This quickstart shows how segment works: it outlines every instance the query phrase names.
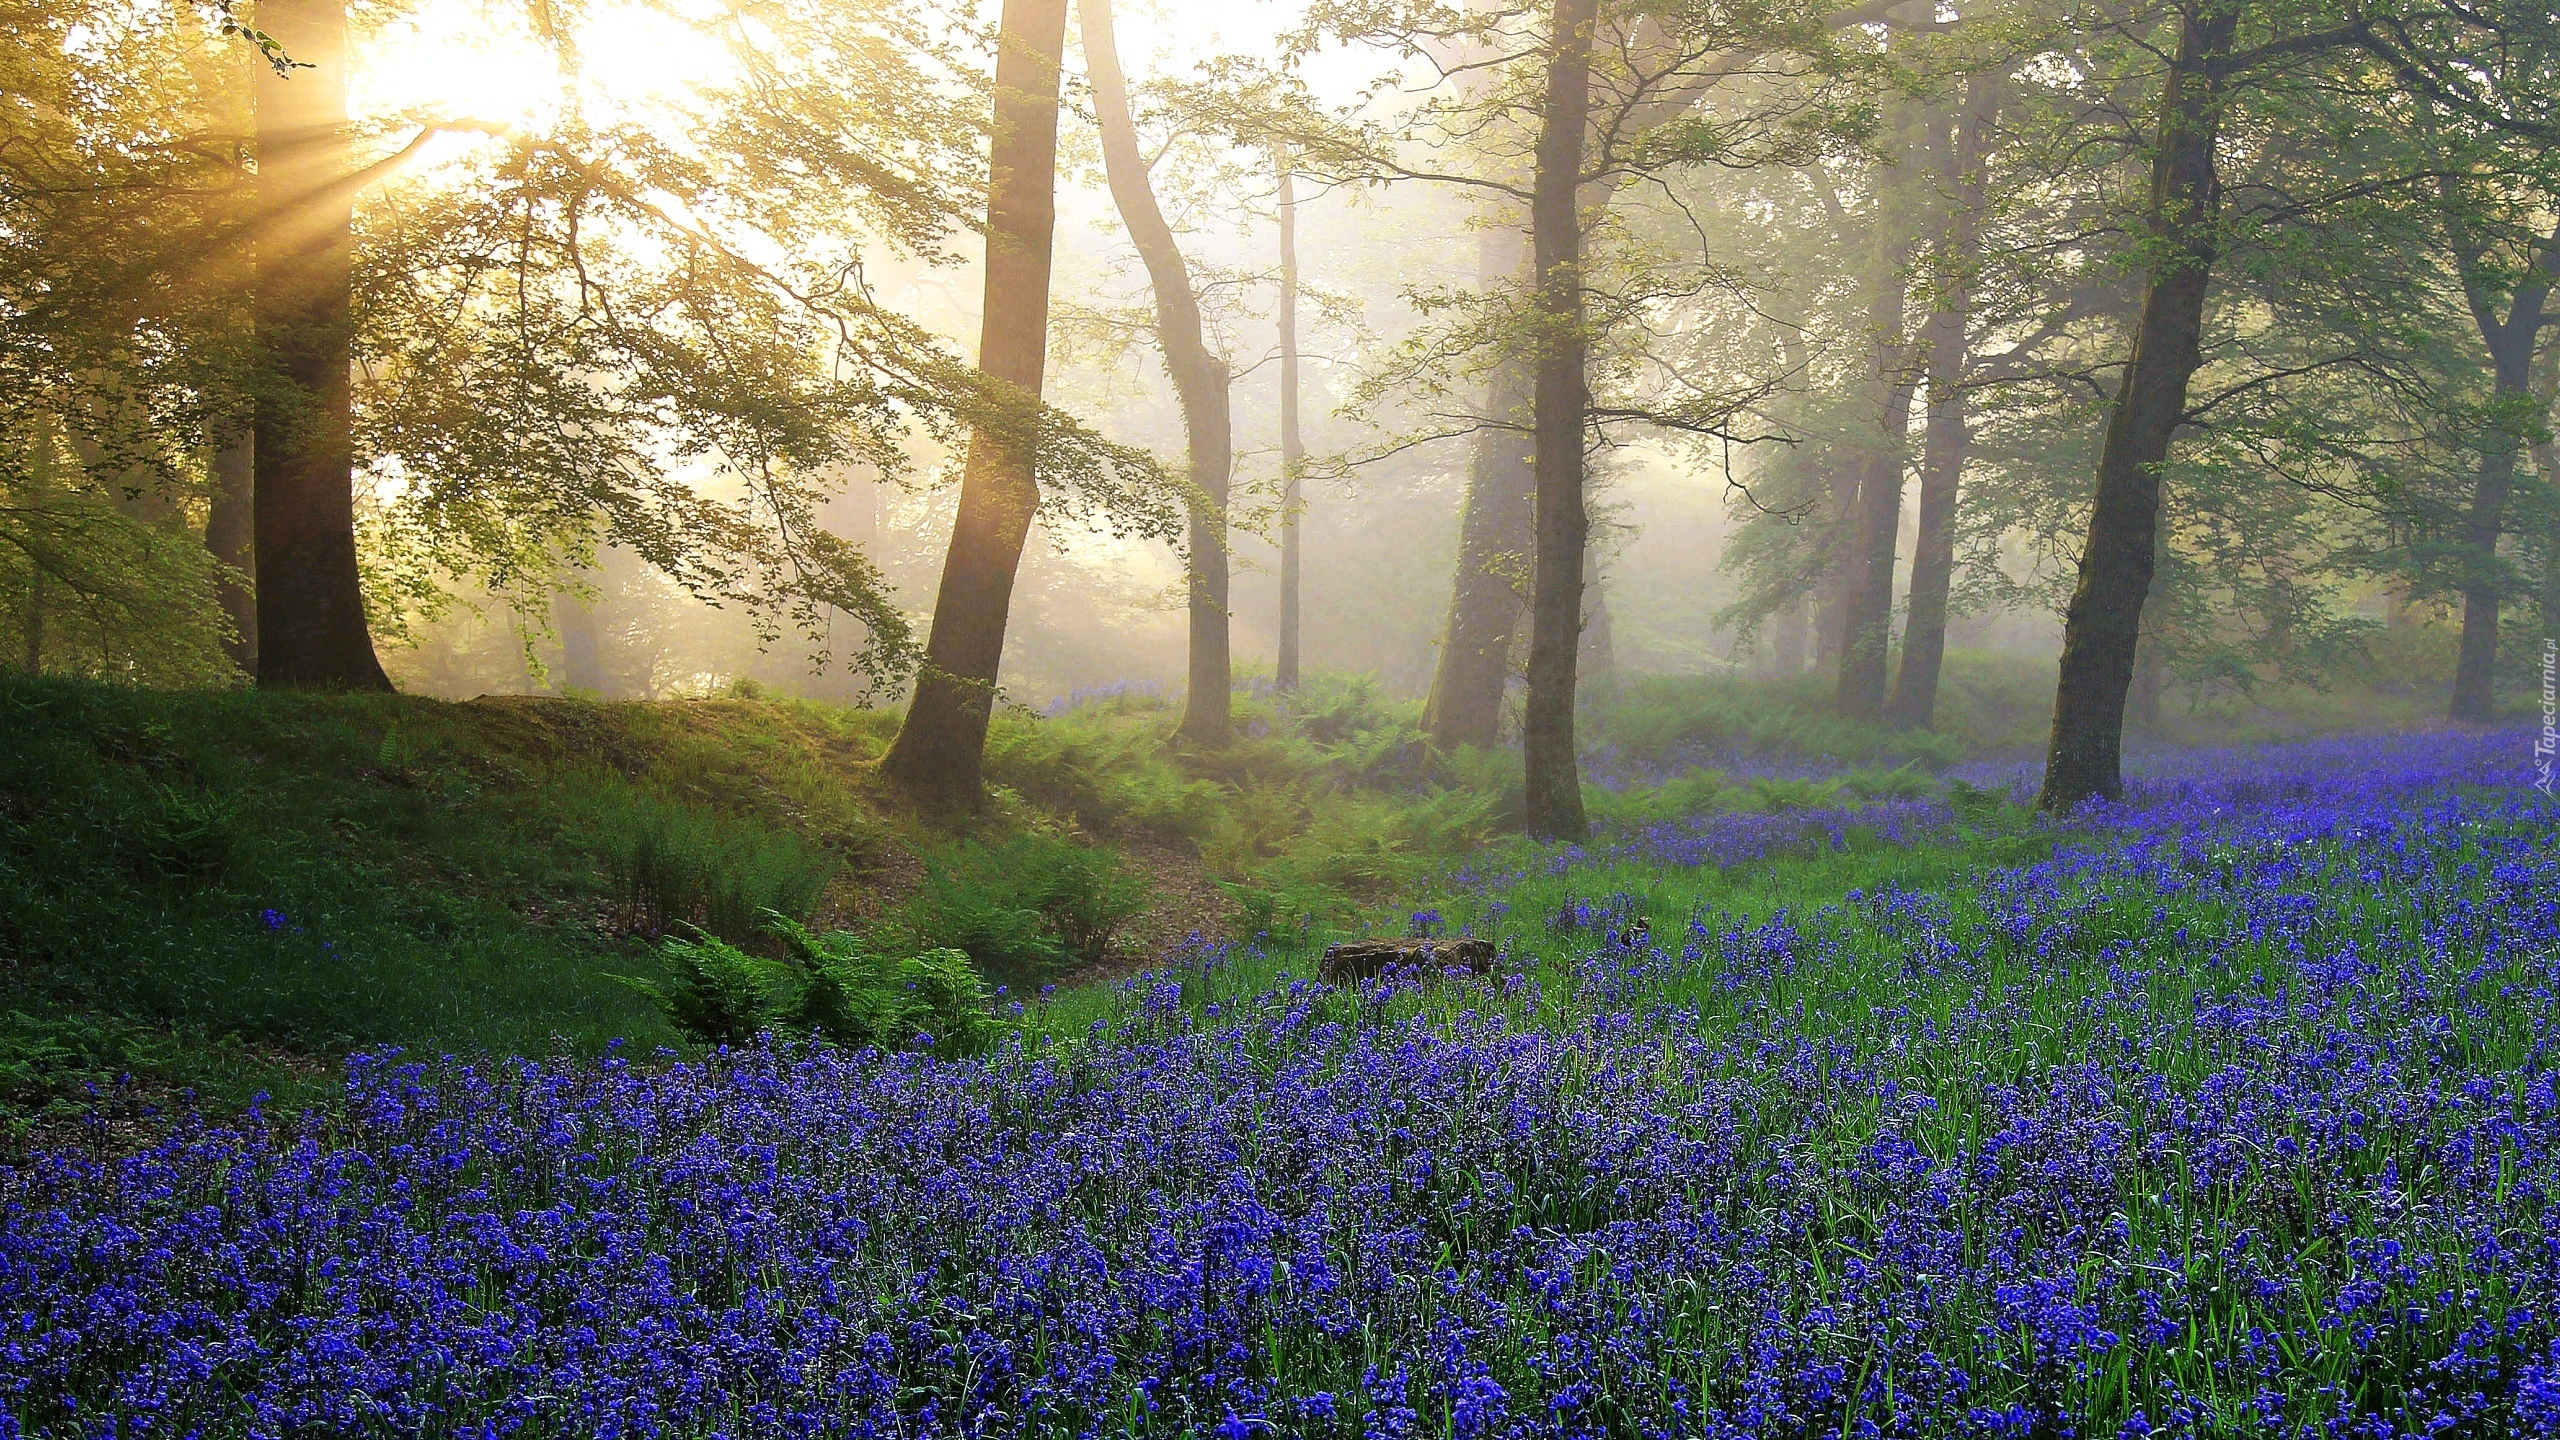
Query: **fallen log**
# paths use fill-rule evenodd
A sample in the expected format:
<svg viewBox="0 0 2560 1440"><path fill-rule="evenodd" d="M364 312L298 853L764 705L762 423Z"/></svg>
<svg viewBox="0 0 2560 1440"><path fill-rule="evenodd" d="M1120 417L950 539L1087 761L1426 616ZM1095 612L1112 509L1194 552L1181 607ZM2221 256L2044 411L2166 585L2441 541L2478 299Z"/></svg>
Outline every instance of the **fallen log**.
<svg viewBox="0 0 2560 1440"><path fill-rule="evenodd" d="M1347 985L1374 978L1391 970L1414 970L1426 977L1461 969L1477 975L1490 975L1497 969L1498 955L1494 943L1484 939L1409 938L1363 940L1332 945L1323 953L1318 977L1328 984Z"/></svg>

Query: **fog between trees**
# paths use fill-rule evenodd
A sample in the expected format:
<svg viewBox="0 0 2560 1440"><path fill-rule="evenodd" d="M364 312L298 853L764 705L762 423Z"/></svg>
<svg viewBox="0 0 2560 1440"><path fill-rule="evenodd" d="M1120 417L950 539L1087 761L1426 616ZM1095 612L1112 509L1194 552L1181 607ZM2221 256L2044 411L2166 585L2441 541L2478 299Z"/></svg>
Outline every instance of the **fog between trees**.
<svg viewBox="0 0 2560 1440"><path fill-rule="evenodd" d="M2294 683L2429 685L2453 719L2487 720L2560 622L2550 287L2560 272L2560 21L2548 8L2278 3L1733 6L1673 0L874 3L515 6L275 0L260 6L21 6L0 101L1 616L15 664L168 685L238 683L680 698L751 680L792 694L917 706L887 769L933 805L969 804L985 707L1134 684L1182 692L1182 743L1223 744L1226 684L1271 683L1281 648L1284 531L1298 529L1298 666L1375 674L1446 745L1524 742L1532 830L1577 835L1574 714L1587 689L1625 671L1820 672L1850 718L1926 728L1945 651L2003 648L2058 667L2047 804L2113 792L2123 734L2170 702Z"/></svg>

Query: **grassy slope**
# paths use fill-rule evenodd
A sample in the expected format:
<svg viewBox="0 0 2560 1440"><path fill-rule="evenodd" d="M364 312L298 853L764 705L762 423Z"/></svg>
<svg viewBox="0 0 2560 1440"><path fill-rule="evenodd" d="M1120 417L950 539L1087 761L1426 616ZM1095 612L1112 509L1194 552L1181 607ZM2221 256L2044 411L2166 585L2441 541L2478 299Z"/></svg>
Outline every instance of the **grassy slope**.
<svg viewBox="0 0 2560 1440"><path fill-rule="evenodd" d="M9 970L13 1079L26 1090L30 1068L80 1071L136 1066L169 1081L239 1088L289 1077L287 1058L390 1042L537 1052L558 1043L670 1039L653 1013L607 973L647 966L646 952L603 933L616 905L611 860L636 832L672 824L715 825L810 865L857 875L895 843L864 791L861 763L877 749L876 717L807 707L728 703L654 707L531 701L447 703L399 697L156 694L65 682L11 681L0 693L0 950Z"/></svg>
<svg viewBox="0 0 2560 1440"><path fill-rule="evenodd" d="M80 1097L80 1085L131 1070L152 1090L197 1085L220 1105L328 1079L339 1052L387 1043L504 1053L676 1039L615 973L654 973L653 947L635 938L627 874L642 839L673 832L720 851L720 867L781 896L798 876L832 877L814 902L781 905L824 925L871 913L915 880L919 856L959 837L901 812L871 774L896 716L795 701L728 699L653 705L506 698L454 703L408 697L146 692L67 680L0 677L0 1113ZM1154 699L1092 706L1060 722L1008 713L990 737L991 807L965 829L980 839L1031 830L1130 847L1175 912L1225 908L1201 869L1290 893L1302 908L1329 908L1353 891L1396 884L1481 837L1499 795L1456 792L1418 769L1410 713L1347 681L1281 713L1266 699L1241 701L1250 738L1215 756L1169 753L1170 714Z"/></svg>
<svg viewBox="0 0 2560 1440"><path fill-rule="evenodd" d="M0 1114L78 1098L79 1083L132 1070L150 1090L193 1084L227 1105L260 1088L308 1095L347 1048L393 1043L505 1053L675 1039L614 973L653 973L613 878L640 836L670 828L713 837L743 872L833 876L813 914L821 923L868 912L915 873L915 852L947 838L888 806L869 773L895 717L806 703L740 699L649 705L507 698L459 704L403 697L140 692L68 681L6 678L0 694ZM1163 700L1133 693L1050 720L1002 716L990 743L994 801L977 834L1034 829L1149 847L1149 858L1196 855L1209 874L1257 897L1279 935L1228 972L1243 987L1293 968L1333 929L1395 925L1387 900L1430 896L1437 867L1497 835L1517 796L1511 763L1496 755L1433 761L1420 749L1411 712L1358 681L1326 680L1293 699L1240 696L1241 743L1215 756L1170 753ZM1599 763L1640 777L1593 798L1603 821L1630 825L1706 808L1765 809L1934 790L1921 766L2029 743L2040 669L1970 658L1952 670L1947 735L1899 738L1829 720L1814 685L1704 679L1631 682L1592 716ZM2017 838L1990 835L1931 850L1774 861L1739 871L1628 875L1662 924L1703 903L1752 912L1816 905L1887 877L1910 883L2016 857ZM1816 756L1867 767L1816 780L1735 779L1681 767L1747 755ZM1060 1006L1059 1020L1114 1001L1100 992ZM2226 734L2260 721L2207 717Z"/></svg>

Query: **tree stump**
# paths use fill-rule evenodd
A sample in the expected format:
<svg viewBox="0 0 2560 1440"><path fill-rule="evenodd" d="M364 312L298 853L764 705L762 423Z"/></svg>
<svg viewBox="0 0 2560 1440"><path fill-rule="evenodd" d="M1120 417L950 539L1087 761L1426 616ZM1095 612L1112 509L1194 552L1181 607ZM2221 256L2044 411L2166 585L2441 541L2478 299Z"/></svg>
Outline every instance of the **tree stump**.
<svg viewBox="0 0 2560 1440"><path fill-rule="evenodd" d="M1363 940L1332 945L1323 953L1318 976L1325 984L1348 985L1374 978L1392 969L1413 969L1427 978L1461 968L1475 975L1490 975L1497 969L1498 957L1494 943L1483 939L1408 938Z"/></svg>

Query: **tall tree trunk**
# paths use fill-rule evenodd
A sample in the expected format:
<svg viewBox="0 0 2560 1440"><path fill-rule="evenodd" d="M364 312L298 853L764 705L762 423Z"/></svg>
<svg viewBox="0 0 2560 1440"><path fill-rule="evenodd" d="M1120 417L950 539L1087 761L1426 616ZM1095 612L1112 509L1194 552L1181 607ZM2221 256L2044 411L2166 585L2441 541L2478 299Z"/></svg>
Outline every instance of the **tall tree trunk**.
<svg viewBox="0 0 2560 1440"><path fill-rule="evenodd" d="M1583 681L1598 684L1614 673L1615 663L1613 626L1599 548L1595 541L1586 545L1584 564L1586 606L1577 658L1578 677Z"/></svg>
<svg viewBox="0 0 2560 1440"><path fill-rule="evenodd" d="M1059 90L1068 0L1006 0L1000 20L979 368L1011 396L1013 414L974 429L966 456L955 521L916 690L881 771L917 799L942 810L974 808L981 796L985 739L1002 657L1012 589L1038 498L1034 458L1035 408L1043 388L1051 280Z"/></svg>
<svg viewBox="0 0 2560 1440"><path fill-rule="evenodd" d="M2485 453L2480 460L2472 500L2464 528L2465 562L2462 626L2449 710L2452 721L2485 724L2494 718L2494 683L2501 603L2500 588L2495 572L2497 542L2503 527L2504 513L2517 465L2517 453L2511 447Z"/></svg>
<svg viewBox="0 0 2560 1440"><path fill-rule="evenodd" d="M1297 212L1294 179L1288 155L1281 153L1278 168L1278 211L1281 276L1278 318L1281 350L1280 455L1283 472L1281 532L1281 576L1280 621L1274 683L1284 691L1296 688L1300 679L1301 645L1302 521L1304 448L1300 424L1300 354L1298 324L1299 276L1296 239Z"/></svg>
<svg viewBox="0 0 2560 1440"><path fill-rule="evenodd" d="M1943 660L1954 562L1955 521L1961 472L1969 450L1970 437L1960 379L1965 359L1964 318L1943 314L1932 320L1929 399L1920 478L1920 502L1901 659L1884 718L1894 729L1930 730Z"/></svg>
<svg viewBox="0 0 2560 1440"><path fill-rule="evenodd" d="M1446 751L1465 745L1489 747L1496 743L1517 628L1525 605L1535 516L1536 473L1530 416L1536 371L1526 357L1511 351L1496 360L1486 379L1486 399L1473 449L1461 518L1459 550L1444 638L1422 720L1433 746ZM1527 235L1513 225L1496 225L1479 232L1479 284L1488 291L1517 281L1529 260Z"/></svg>
<svg viewBox="0 0 2560 1440"><path fill-rule="evenodd" d="M2494 718L2494 690L2501 596L2496 550L2519 461L2522 436L2503 432L2482 455L2464 532L2465 564L2463 622L2449 715L2456 722L2485 723ZM2478 252L2458 257L2468 303L2492 362L2496 401L2504 408L2522 408L2532 393L2530 374L2553 281L2548 262L2535 266L2526 280L2514 289L2503 319L2494 311L2495 296L2485 290L2478 275ZM2556 233L2545 256L2560 254L2560 233Z"/></svg>
<svg viewBox="0 0 2560 1440"><path fill-rule="evenodd" d="M1837 667L1845 651L1859 556L1857 533L1864 471L1863 464L1835 454L1830 478L1831 518L1824 544L1826 567L1816 581L1812 599L1812 639L1814 664L1818 667Z"/></svg>
<svg viewBox="0 0 2560 1440"><path fill-rule="evenodd" d="M1232 454L1229 368L1207 346L1201 313L1184 258L1152 192L1115 46L1110 0L1078 0L1081 31L1102 139L1106 177L1117 208L1151 278L1159 344L1184 413L1191 481L1197 492L1190 526L1188 691L1178 733L1198 745L1222 747L1231 739L1229 565L1226 534Z"/></svg>
<svg viewBox="0 0 2560 1440"><path fill-rule="evenodd" d="M342 182L349 171L345 0L266 0L258 21L302 66L282 76L259 66L254 89L259 203L264 213L254 307L257 335L271 372L257 394L254 425L253 545L256 571L259 683L264 686L391 690L369 636L358 572L353 510L351 266L353 191Z"/></svg>
<svg viewBox="0 0 2560 1440"><path fill-rule="evenodd" d="M2158 250L2148 278L2137 332L2103 442L2094 501L2076 587L2067 609L2047 767L2038 805L2048 811L2070 811L2094 797L2120 798L2123 720L2143 609L2152 579L2160 503L2160 469L2185 410L2188 385L2199 363L2204 306L2218 249L2219 187L2215 150L2223 96L2213 68L2230 51L2240 6L2210 1L2183 16L2178 53L2165 82L2148 213Z"/></svg>
<svg viewBox="0 0 2560 1440"><path fill-rule="evenodd" d="M2131 729L2157 731L2162 721L2162 702L2166 685L2165 656L2156 624L2146 624L2137 642L2134 668L2127 699L2127 721Z"/></svg>
<svg viewBox="0 0 2560 1440"><path fill-rule="evenodd" d="M1580 790L1575 739L1576 664L1582 621L1583 561L1588 532L1584 480L1588 407L1580 184L1590 102L1589 71L1597 0L1553 0L1546 90L1536 151L1532 209L1537 365L1534 391L1536 496L1535 564L1524 742L1526 825L1533 836L1578 841L1589 833Z"/></svg>
<svg viewBox="0 0 2560 1440"><path fill-rule="evenodd" d="M223 648L239 669L253 680L257 674L257 615L251 577L254 573L254 497L253 442L246 426L227 429L217 439L209 465L211 484L204 539L211 557L229 572L220 583L216 597L236 632Z"/></svg>
<svg viewBox="0 0 2560 1440"><path fill-rule="evenodd" d="M1979 216L1986 194L1990 134L2000 102L2001 81L1993 75L1970 80L1970 103L1960 139L1949 150L1942 178L1954 202L1936 264L1937 305L1927 325L1927 397L1917 530L1908 595L1903 651L1885 718L1895 729L1930 730L1945 648L1960 480L1971 444L1963 379L1970 362L1969 339Z"/></svg>
<svg viewBox="0 0 2560 1440"><path fill-rule="evenodd" d="M2543 635L2547 640L2560 636L2560 512L2560 454L2560 442L2547 438L2532 445L2529 451L2546 498L2541 548L2542 569L2539 588ZM2540 369L2532 390L2538 408L2536 413L2548 430L2556 389L2560 389L2560 344L2546 345L2540 355Z"/></svg>
<svg viewBox="0 0 2560 1440"><path fill-rule="evenodd" d="M1870 384L1878 410L1872 448L1859 457L1850 554L1845 569L1835 710L1845 718L1873 723L1882 721L1886 696L1894 572L1910 415L1917 380L1905 333L1906 282L1903 270L1907 244L1893 233L1886 203L1881 194L1872 209L1873 237L1867 322L1872 346Z"/></svg>
<svg viewBox="0 0 2560 1440"><path fill-rule="evenodd" d="M1904 479L1904 455L1914 387L1907 375L1897 379L1888 373L1878 436L1880 449L1862 459L1854 531L1855 554L1847 571L1842 644L1834 707L1845 718L1873 723L1883 721L1889 660L1893 582ZM1892 354L1879 357L1899 370L1904 369L1897 344Z"/></svg>

